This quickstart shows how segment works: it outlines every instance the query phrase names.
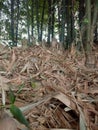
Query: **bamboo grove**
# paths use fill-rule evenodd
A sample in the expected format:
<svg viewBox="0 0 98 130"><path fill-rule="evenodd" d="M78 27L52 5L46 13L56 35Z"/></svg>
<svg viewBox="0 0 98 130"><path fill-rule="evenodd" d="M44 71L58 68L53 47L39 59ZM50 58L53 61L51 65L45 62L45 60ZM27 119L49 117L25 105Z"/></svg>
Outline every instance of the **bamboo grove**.
<svg viewBox="0 0 98 130"><path fill-rule="evenodd" d="M87 49L89 45L93 43L94 40L98 40L98 30L97 32L98 26L98 0L1 0L0 3L0 41L5 40L9 41L10 40L9 44L13 46L17 46L20 41L26 36L27 42L28 40L28 45L32 45L33 44L32 39L34 39L35 38L40 44L44 38L49 45L50 45L52 39L55 38L62 44L64 48L68 48L73 43L75 43L80 49L82 45L83 46Z"/></svg>

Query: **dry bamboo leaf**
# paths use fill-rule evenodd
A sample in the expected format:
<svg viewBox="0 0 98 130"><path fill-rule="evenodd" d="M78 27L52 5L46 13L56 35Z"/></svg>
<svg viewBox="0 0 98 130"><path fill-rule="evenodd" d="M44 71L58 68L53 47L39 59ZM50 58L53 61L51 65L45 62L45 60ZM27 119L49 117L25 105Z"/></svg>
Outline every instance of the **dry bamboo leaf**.
<svg viewBox="0 0 98 130"><path fill-rule="evenodd" d="M4 59L2 61L2 65L5 70L7 71L9 63L10 63L8 60Z"/></svg>
<svg viewBox="0 0 98 130"><path fill-rule="evenodd" d="M76 106L72 101L71 99L70 101L70 98L64 94L62 93L60 93L55 96L53 97L59 100L71 109L74 109L75 111Z"/></svg>
<svg viewBox="0 0 98 130"><path fill-rule="evenodd" d="M11 61L8 66L7 70L8 72L12 70L13 67L16 60L16 58L15 51L13 49L12 54Z"/></svg>
<svg viewBox="0 0 98 130"><path fill-rule="evenodd" d="M86 129L85 120L83 120L83 117L81 112L80 114L80 120L79 118L80 124L79 122L80 126L80 130L88 130Z"/></svg>
<svg viewBox="0 0 98 130"><path fill-rule="evenodd" d="M31 63L27 62L22 69L20 73L22 73L29 69L30 68L30 64Z"/></svg>
<svg viewBox="0 0 98 130"><path fill-rule="evenodd" d="M80 130L87 130L87 123L85 118L86 118L84 115L82 108L79 106L77 101L75 97L74 98L74 94L72 95L74 100L75 101L80 115L79 116L79 124L80 128L79 126Z"/></svg>
<svg viewBox="0 0 98 130"><path fill-rule="evenodd" d="M8 90L9 89L9 85L7 84L11 81L10 80L2 76L0 76L0 87L5 90Z"/></svg>
<svg viewBox="0 0 98 130"><path fill-rule="evenodd" d="M37 102L30 104L29 104L25 106L20 108L23 113L24 111L24 113L31 110L32 109L40 105L41 104L42 104L48 101L54 97L54 95L58 94L56 93L52 94L53 95L50 94L46 96L42 99L41 99Z"/></svg>

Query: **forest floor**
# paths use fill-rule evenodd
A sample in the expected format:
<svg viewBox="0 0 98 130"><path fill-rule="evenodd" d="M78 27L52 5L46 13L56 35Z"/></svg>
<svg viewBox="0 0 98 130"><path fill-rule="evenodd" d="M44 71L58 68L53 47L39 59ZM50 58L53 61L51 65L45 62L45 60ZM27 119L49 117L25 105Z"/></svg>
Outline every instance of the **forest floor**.
<svg viewBox="0 0 98 130"><path fill-rule="evenodd" d="M95 66L84 66L85 59L84 55L78 52L73 48L69 53L68 51L62 52L56 49L52 51L52 48L44 48L40 46L36 46L28 48L15 48L11 49L6 47L0 50L0 88L4 89L6 93L5 106L6 104L6 110L9 110L10 102L8 97L9 93L9 87L12 89L16 97L15 105L21 109L26 118L29 122L32 130L90 130L98 130L98 53L96 52L97 61ZM25 129L24 125L19 124L17 129ZM2 92L0 92L0 105L2 105Z"/></svg>

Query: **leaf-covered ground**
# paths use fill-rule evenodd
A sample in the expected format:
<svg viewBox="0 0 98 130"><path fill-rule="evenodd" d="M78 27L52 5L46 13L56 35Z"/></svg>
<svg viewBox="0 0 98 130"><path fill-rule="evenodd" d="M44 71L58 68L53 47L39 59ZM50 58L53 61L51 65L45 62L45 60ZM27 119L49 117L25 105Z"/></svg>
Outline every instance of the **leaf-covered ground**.
<svg viewBox="0 0 98 130"><path fill-rule="evenodd" d="M33 46L35 47L25 48L26 49L20 48L15 48L11 49L6 47L0 50L0 88L6 92L6 96L5 101L6 109L8 112L10 103L9 100L9 87L12 89L16 97L15 105L20 108L29 122L32 130L51 130L55 128L54 130L62 130L60 129L69 130L98 130L98 62L98 53L96 52L94 56L96 57L96 65L88 65L87 67L84 65L85 61L84 55L80 53L73 48L69 51L63 52L57 49L48 48L44 48L40 46ZM24 125L18 124L18 129L24 129ZM0 103L2 106L2 92L1 90L0 98Z"/></svg>

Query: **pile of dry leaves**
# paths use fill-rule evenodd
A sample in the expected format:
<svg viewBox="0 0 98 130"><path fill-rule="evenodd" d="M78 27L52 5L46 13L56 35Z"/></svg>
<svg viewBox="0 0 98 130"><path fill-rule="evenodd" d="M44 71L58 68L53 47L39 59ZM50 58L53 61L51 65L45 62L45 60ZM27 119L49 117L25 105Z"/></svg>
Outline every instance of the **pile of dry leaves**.
<svg viewBox="0 0 98 130"><path fill-rule="evenodd" d="M9 101L7 97L8 95L9 87L12 89L16 96L16 100L15 104L20 107L26 117L30 123L31 129L34 130L48 130L46 129L53 130L98 130L98 67L92 68L88 68L84 66L84 57L72 49L71 53L67 52L61 52L57 50L52 50L52 48L44 48L40 46L35 46L33 47L24 49L22 48L15 48L11 49L9 48L5 48L0 51L0 85L1 91L3 88L6 93L6 108L9 108ZM0 99L0 104L3 104Z"/></svg>

